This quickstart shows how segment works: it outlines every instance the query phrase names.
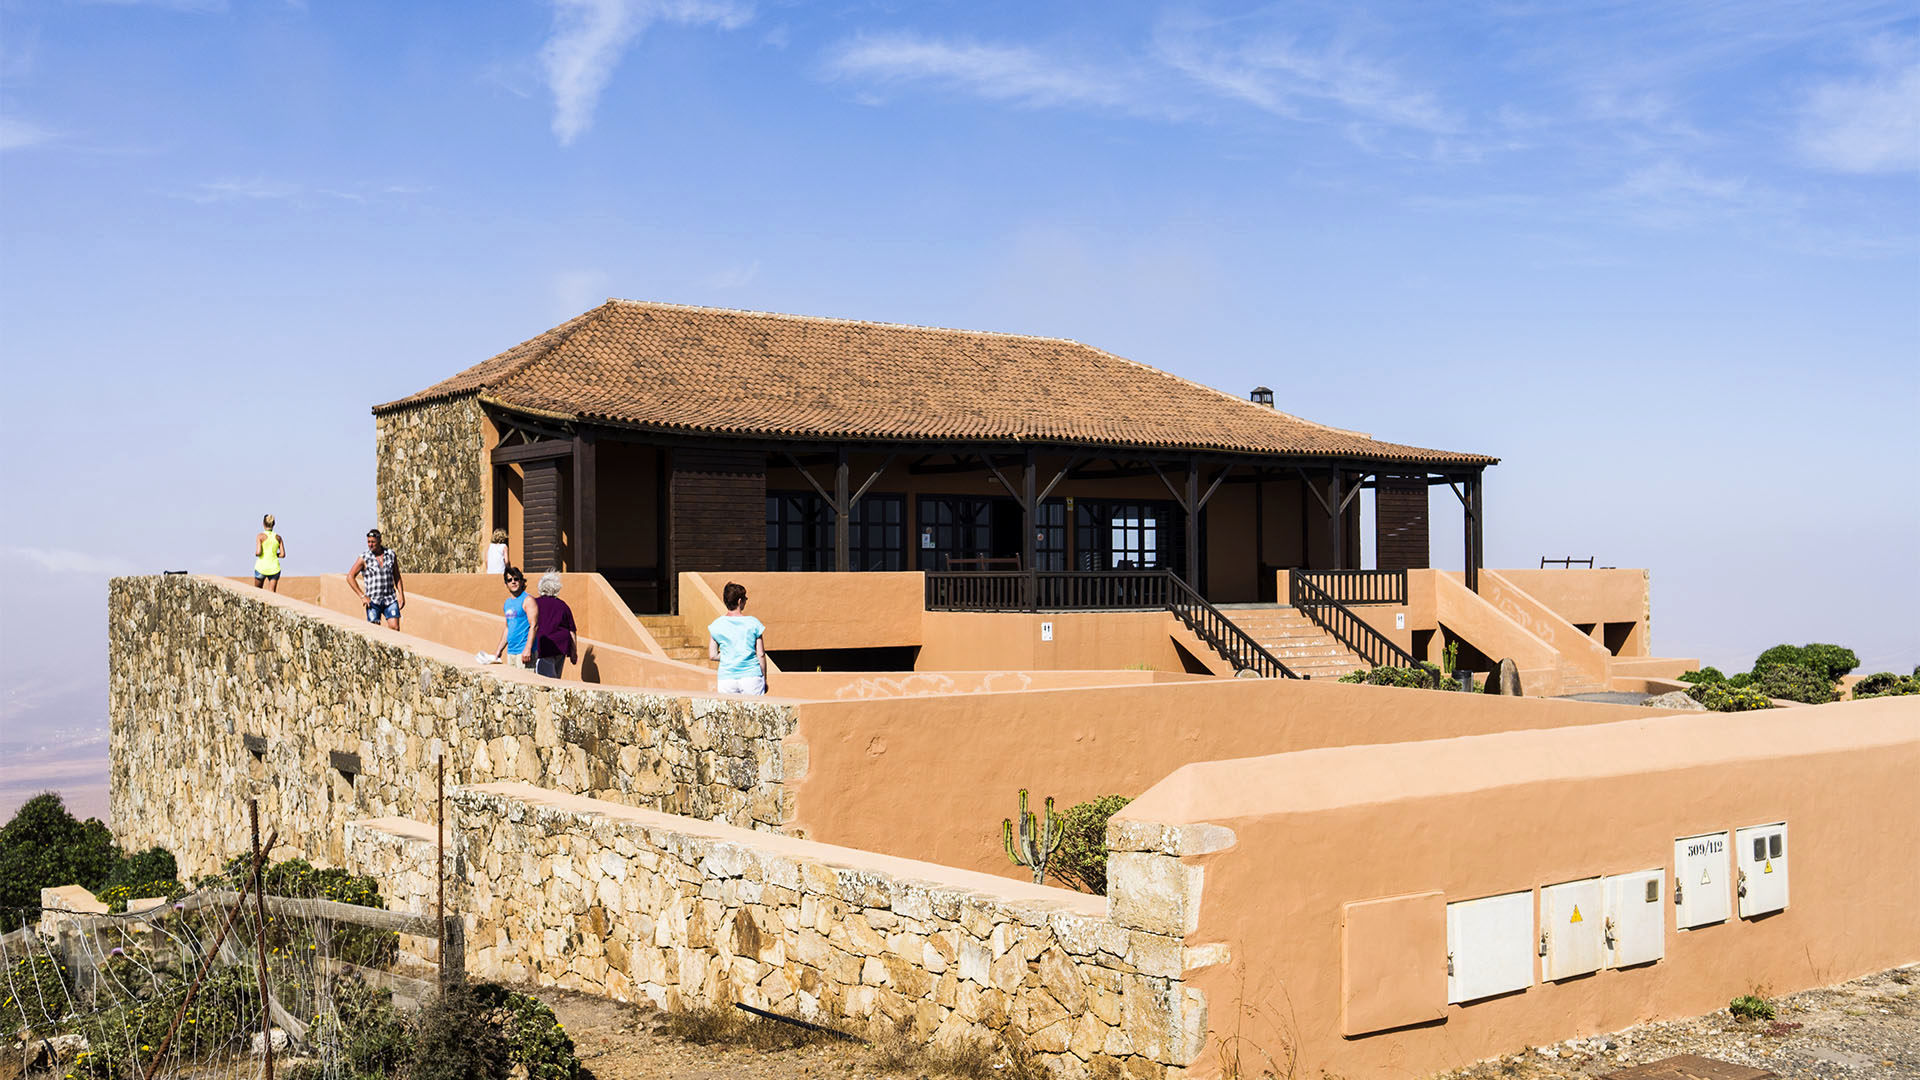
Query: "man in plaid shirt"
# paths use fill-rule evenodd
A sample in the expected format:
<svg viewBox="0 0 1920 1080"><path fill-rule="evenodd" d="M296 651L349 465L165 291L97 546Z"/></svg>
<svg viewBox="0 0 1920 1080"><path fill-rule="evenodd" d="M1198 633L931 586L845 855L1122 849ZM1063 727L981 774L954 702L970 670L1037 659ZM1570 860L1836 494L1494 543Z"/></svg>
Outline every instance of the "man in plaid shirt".
<svg viewBox="0 0 1920 1080"><path fill-rule="evenodd" d="M401 610L405 602L404 588L396 554L383 546L379 529L370 529L366 535L367 553L356 560L347 575L350 584L363 601L368 622L377 625L384 619L389 628L399 630Z"/></svg>

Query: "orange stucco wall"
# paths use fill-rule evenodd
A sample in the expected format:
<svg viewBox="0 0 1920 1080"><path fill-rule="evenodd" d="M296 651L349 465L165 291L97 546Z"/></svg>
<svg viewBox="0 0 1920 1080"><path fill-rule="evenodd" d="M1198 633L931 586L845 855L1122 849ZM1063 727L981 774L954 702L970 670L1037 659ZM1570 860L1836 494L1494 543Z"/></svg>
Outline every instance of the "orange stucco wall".
<svg viewBox="0 0 1920 1080"><path fill-rule="evenodd" d="M1297 1047L1303 1076L1326 1070L1352 1079L1417 1075L1528 1046L1619 1029L1653 1018L1702 1014L1761 984L1779 993L1831 983L1920 958L1920 784L1920 701L1888 699L1755 714L1690 714L1387 746L1344 747L1185 767L1124 811L1122 817L1157 823L1207 822L1233 830L1231 847L1186 861L1204 869L1198 924L1188 944L1227 943L1234 961L1189 976L1207 995L1215 1035L1239 1025L1256 1045ZM1779 914L1679 932L1668 913L1664 960L1545 985L1444 1010L1445 1022L1350 1038L1341 1037L1341 908L1347 903L1438 890L1454 902L1602 875L1665 868L1670 884L1676 838L1785 820L1790 828L1790 907ZM1286 1001L1286 1023L1257 1005Z"/></svg>
<svg viewBox="0 0 1920 1080"><path fill-rule="evenodd" d="M925 612L919 667L926 670L973 670L1007 668L1046 670L1125 669L1142 665L1155 670L1179 672L1187 669L1174 643L1179 624L1167 611L1157 611L1015 613ZM1043 623L1052 625L1052 641L1042 641ZM1196 659L1219 660L1208 649ZM1190 653L1199 643L1188 642Z"/></svg>
<svg viewBox="0 0 1920 1080"><path fill-rule="evenodd" d="M748 590L748 612L768 626L767 642L772 649L838 649L921 645L925 581L919 572L797 573L730 573L681 574L682 616L690 626L703 627L724 610L719 601L727 582L737 582ZM699 578L705 592L688 588L691 578Z"/></svg>
<svg viewBox="0 0 1920 1080"><path fill-rule="evenodd" d="M1209 677L1154 671L969 670L855 673L839 672L774 672L769 681L769 692L781 697L815 700L846 700L911 697L932 695L1137 685L1198 680Z"/></svg>
<svg viewBox="0 0 1920 1080"><path fill-rule="evenodd" d="M1301 681L1209 678L1190 682L1068 690L960 694L802 704L796 737L809 758L796 809L797 824L813 839L993 872L1010 872L999 839L1000 821L1011 814L1018 788L1058 798L1062 806L1104 794L1139 795L1181 764L1315 747L1437 738L1466 733L1602 723L1647 714L1645 708Z"/></svg>

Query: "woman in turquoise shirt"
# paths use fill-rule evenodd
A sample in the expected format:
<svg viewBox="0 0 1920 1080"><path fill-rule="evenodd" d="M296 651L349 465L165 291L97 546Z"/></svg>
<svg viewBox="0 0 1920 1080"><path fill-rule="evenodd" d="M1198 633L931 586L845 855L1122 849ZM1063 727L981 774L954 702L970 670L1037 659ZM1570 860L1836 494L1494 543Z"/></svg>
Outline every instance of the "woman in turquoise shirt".
<svg viewBox="0 0 1920 1080"><path fill-rule="evenodd" d="M747 595L744 587L736 583L728 583L723 590L723 599L727 606L727 613L709 624L709 659L719 663L717 689L722 693L761 695L766 694L765 667L764 626L758 619L744 614Z"/></svg>

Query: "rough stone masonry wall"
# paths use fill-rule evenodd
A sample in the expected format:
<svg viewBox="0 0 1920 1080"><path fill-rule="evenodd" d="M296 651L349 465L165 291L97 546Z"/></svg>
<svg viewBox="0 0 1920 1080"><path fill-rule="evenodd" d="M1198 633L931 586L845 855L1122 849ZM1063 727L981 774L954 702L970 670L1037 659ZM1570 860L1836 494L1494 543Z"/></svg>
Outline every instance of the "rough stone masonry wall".
<svg viewBox="0 0 1920 1080"><path fill-rule="evenodd" d="M777 829L792 818L797 747L782 747L797 720L790 706L504 678L452 651L220 579L175 576L115 578L109 591L110 808L118 840L132 849L158 844L172 850L186 873L204 873L247 846L246 799L260 797L263 830L280 830L279 858L300 855L340 866L344 824L387 815L432 821L434 740L447 743L447 785L516 779L545 787L752 828ZM360 773L351 779L330 765L332 750L359 755ZM257 757L243 745L244 734L264 737L264 752Z"/></svg>
<svg viewBox="0 0 1920 1080"><path fill-rule="evenodd" d="M481 567L483 551L480 531L489 511L482 498L485 461L483 414L475 394L376 415L376 510L384 541L401 555L403 571L430 573L470 572Z"/></svg>
<svg viewBox="0 0 1920 1080"><path fill-rule="evenodd" d="M935 1046L999 1040L1022 1046L1059 1077L1181 1075L1200 1053L1207 1033L1206 1002L1182 982L1186 969L1226 958L1183 946L1198 899L1199 879L1172 857L1135 853L1122 871L1128 896L1115 898L1109 915L1097 898L814 843L543 793L517 783L462 789L452 797L467 880L459 898L469 915L468 964L479 975L566 987L627 1000L646 997L669 1009L743 1003L852 1030L892 1030L901 1023ZM413 859L432 866L431 848Z"/></svg>

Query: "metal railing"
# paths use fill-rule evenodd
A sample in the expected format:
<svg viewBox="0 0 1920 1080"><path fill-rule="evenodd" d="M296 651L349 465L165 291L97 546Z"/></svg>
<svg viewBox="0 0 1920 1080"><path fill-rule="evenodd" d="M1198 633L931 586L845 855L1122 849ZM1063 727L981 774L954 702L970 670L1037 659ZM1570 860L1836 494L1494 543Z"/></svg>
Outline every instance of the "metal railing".
<svg viewBox="0 0 1920 1080"><path fill-rule="evenodd" d="M1593 569L1597 557L1574 557L1570 556L1558 558L1542 556L1540 560L1540 568L1544 569L1551 565L1557 565L1566 569L1571 569L1577 564L1584 564L1584 568Z"/></svg>
<svg viewBox="0 0 1920 1080"><path fill-rule="evenodd" d="M1319 590L1337 602L1346 605L1392 604L1403 605L1408 603L1408 575L1406 570L1311 570L1297 569L1290 572L1292 579L1306 578Z"/></svg>
<svg viewBox="0 0 1920 1080"><path fill-rule="evenodd" d="M1283 663L1170 570L1164 573L1171 595L1165 607L1190 630L1231 664L1237 672L1249 671L1266 678L1302 678Z"/></svg>
<svg viewBox="0 0 1920 1080"><path fill-rule="evenodd" d="M1290 601L1295 608L1372 666L1393 666L1421 670L1421 665L1414 657L1357 616L1331 594L1317 585L1309 575L1296 572L1290 575Z"/></svg>

